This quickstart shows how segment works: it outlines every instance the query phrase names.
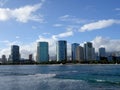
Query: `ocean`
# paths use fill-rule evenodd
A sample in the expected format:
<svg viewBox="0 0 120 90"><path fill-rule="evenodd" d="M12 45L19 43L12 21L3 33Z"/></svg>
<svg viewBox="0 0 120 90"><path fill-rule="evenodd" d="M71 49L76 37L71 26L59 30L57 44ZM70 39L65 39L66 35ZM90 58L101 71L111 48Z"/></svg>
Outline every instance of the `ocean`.
<svg viewBox="0 0 120 90"><path fill-rule="evenodd" d="M0 68L0 90L120 90L120 65L1 65Z"/></svg>

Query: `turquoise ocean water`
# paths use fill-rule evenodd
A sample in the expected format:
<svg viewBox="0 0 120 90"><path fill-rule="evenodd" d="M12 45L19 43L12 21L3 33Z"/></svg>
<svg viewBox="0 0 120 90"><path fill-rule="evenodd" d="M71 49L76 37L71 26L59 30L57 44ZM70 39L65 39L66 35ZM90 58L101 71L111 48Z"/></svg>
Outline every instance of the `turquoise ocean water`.
<svg viewBox="0 0 120 90"><path fill-rule="evenodd" d="M10 65L2 66L1 64L0 69L0 90L120 90L120 65L17 65Z"/></svg>

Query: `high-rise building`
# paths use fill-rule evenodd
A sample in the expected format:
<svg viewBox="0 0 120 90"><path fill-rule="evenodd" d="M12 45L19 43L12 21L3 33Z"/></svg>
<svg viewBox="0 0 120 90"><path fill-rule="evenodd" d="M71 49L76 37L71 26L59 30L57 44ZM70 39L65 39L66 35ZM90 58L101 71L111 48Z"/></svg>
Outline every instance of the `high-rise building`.
<svg viewBox="0 0 120 90"><path fill-rule="evenodd" d="M93 46L92 51L92 60L96 60L95 48Z"/></svg>
<svg viewBox="0 0 120 90"><path fill-rule="evenodd" d="M29 60L32 61L33 59L33 55L31 54L29 54Z"/></svg>
<svg viewBox="0 0 120 90"><path fill-rule="evenodd" d="M36 57L37 61L37 62L41 63L39 62L45 62L49 61L49 53L48 46L48 42L38 42L37 47L37 59Z"/></svg>
<svg viewBox="0 0 120 90"><path fill-rule="evenodd" d="M72 60L77 60L77 47L80 45L77 43L73 43L71 49Z"/></svg>
<svg viewBox="0 0 120 90"><path fill-rule="evenodd" d="M12 59L13 63L21 61L20 60L20 59L19 46L17 45L12 45L11 48L11 61Z"/></svg>
<svg viewBox="0 0 120 90"><path fill-rule="evenodd" d="M100 47L102 48L99 48L99 57L106 57L106 52L104 47Z"/></svg>
<svg viewBox="0 0 120 90"><path fill-rule="evenodd" d="M61 40L57 42L57 61L66 61L67 59L67 41Z"/></svg>
<svg viewBox="0 0 120 90"><path fill-rule="evenodd" d="M88 42L84 44L84 60L90 61L88 60L94 60L93 56L94 58L94 51L96 50L94 50L91 42Z"/></svg>
<svg viewBox="0 0 120 90"><path fill-rule="evenodd" d="M76 52L76 60L80 62L84 60L84 52L83 47L79 46L78 45Z"/></svg>
<svg viewBox="0 0 120 90"><path fill-rule="evenodd" d="M2 63L6 63L7 61L7 59L5 55L2 55Z"/></svg>

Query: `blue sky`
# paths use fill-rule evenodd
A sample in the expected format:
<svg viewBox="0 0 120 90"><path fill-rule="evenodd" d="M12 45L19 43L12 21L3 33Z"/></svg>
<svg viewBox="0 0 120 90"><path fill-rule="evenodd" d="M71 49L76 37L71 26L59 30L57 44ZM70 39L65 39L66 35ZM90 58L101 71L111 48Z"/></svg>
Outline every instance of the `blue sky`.
<svg viewBox="0 0 120 90"><path fill-rule="evenodd" d="M50 54L51 56L55 55L56 40L67 40L68 42L68 53L70 53L70 44L73 43L79 43L82 45L84 42L91 41L93 42L93 44L97 51L99 47L104 46L107 50L108 51L120 51L120 0L11 0L0 0L0 55L5 54L8 56L10 53L10 46L14 44L20 45L21 56L23 57L27 57L29 53L33 53L35 56L36 50L36 43L39 41L47 41L49 42L50 50Z"/></svg>

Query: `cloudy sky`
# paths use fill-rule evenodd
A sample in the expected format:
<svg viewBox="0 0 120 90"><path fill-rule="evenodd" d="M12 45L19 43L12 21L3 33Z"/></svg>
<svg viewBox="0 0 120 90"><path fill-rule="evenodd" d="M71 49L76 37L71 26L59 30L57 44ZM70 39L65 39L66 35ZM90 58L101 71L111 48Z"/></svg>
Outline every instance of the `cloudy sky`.
<svg viewBox="0 0 120 90"><path fill-rule="evenodd" d="M67 40L68 44L68 52L70 55L70 47L71 43L80 43L81 45L85 42L90 41L92 41L95 48L96 48L96 52L99 47L104 46L107 50L108 51L120 51L120 0L0 0L0 56L4 54L8 56L10 53L10 49L11 45L15 44L20 46L20 50L21 54L22 57L27 58L30 53L34 54L35 56L36 50L36 46L37 42L41 41L45 41L49 42L50 49L50 55L53 56L55 55L56 41L59 40Z"/></svg>

